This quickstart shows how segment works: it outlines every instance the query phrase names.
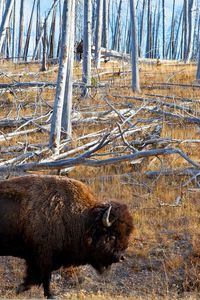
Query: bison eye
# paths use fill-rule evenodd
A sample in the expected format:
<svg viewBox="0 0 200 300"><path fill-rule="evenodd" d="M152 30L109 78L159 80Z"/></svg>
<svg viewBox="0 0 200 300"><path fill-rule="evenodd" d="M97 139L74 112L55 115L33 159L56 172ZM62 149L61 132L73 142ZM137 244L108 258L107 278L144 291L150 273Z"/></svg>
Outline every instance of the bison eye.
<svg viewBox="0 0 200 300"><path fill-rule="evenodd" d="M107 236L106 238L106 242L113 241L117 240L116 239L116 236L112 235L113 236Z"/></svg>

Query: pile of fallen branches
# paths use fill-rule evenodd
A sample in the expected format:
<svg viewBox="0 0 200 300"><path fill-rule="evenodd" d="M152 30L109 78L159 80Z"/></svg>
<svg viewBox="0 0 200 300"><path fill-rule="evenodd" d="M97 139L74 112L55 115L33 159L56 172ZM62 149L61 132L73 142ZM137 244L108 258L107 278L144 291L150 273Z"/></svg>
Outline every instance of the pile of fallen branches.
<svg viewBox="0 0 200 300"><path fill-rule="evenodd" d="M146 176L155 176L175 174L182 174L196 178L200 175L200 164L192 159L178 146L184 144L199 144L200 140L181 140L170 138L166 138L161 136L163 116L175 120L181 120L193 124L200 124L199 111L187 105L193 103L191 99L180 99L185 103L177 104L163 101L158 95L151 95L145 98L139 97L127 97L116 95L111 97L103 95L102 100L102 107L101 111L91 111L91 108L85 109L74 110L72 121L74 129L84 125L88 127L97 128L100 124L103 129L95 131L72 140L63 140L60 149L60 155L53 155L48 145L48 140L43 143L33 144L28 143L27 136L38 132L49 132L51 119L52 110L50 106L46 104L46 111L44 114L13 119L8 117L0 120L0 128L1 132L0 137L1 148L0 169L1 174L9 174L13 172L21 172L51 169L55 169L60 170L81 165L92 167L98 167L128 161L132 164L138 164L142 163L143 159L149 157L161 157L175 155L181 157L185 163L186 167L179 170L175 169L166 169L161 166L160 170L146 172ZM17 143L17 145L5 146L4 142L19 136L24 136L24 143ZM116 98L121 99L120 107L110 100ZM124 102L128 99L134 100L137 104L131 105ZM10 128L9 132L3 132L6 128Z"/></svg>

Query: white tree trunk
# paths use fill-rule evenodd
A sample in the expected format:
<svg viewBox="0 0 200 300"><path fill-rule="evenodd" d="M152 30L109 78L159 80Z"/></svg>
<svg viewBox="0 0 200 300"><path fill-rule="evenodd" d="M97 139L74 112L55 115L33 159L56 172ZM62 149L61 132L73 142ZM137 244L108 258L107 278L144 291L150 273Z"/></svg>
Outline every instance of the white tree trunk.
<svg viewBox="0 0 200 300"><path fill-rule="evenodd" d="M97 3L97 15L96 28L95 45L95 66L96 68L100 68L100 64L101 50L102 32L102 25L103 7L103 0L98 0Z"/></svg>
<svg viewBox="0 0 200 300"><path fill-rule="evenodd" d="M72 123L71 119L72 107L72 101L73 81L73 73L74 53L74 37L75 29L74 25L75 21L75 0L71 0L70 22L69 36L68 39L68 48L67 69L66 80L65 89L64 100L62 118L62 128L64 132L65 137L70 138L71 138L72 132Z"/></svg>
<svg viewBox="0 0 200 300"><path fill-rule="evenodd" d="M47 69L47 19L45 19L44 28L43 44L43 51L42 64L41 71L46 71Z"/></svg>
<svg viewBox="0 0 200 300"><path fill-rule="evenodd" d="M185 63L187 61L188 47L188 0L184 0L184 11L183 26L184 40L183 53Z"/></svg>
<svg viewBox="0 0 200 300"><path fill-rule="evenodd" d="M34 10L35 6L36 0L34 0L32 8L30 20L27 33L27 36L24 48L23 58L26 62L27 61L28 53L30 39L32 27L33 19Z"/></svg>
<svg viewBox="0 0 200 300"><path fill-rule="evenodd" d="M20 60L22 53L22 45L23 41L24 27L24 0L21 0L20 7L19 22L19 36L18 51L18 60Z"/></svg>
<svg viewBox="0 0 200 300"><path fill-rule="evenodd" d="M103 47L107 49L108 49L108 45L109 29L109 4L108 0L104 0L103 5Z"/></svg>
<svg viewBox="0 0 200 300"><path fill-rule="evenodd" d="M40 44L43 34L44 29L44 25L41 29L40 34L38 38L38 42L35 47L32 58L32 60L35 60ZM49 16L50 16L51 12L58 3L58 0L55 0L48 12L46 16L46 20L48 20Z"/></svg>
<svg viewBox="0 0 200 300"><path fill-rule="evenodd" d="M139 74L138 61L138 43L137 30L136 13L134 0L129 0L130 2L130 10L131 28L131 37L132 63L132 90L135 91L140 92Z"/></svg>
<svg viewBox="0 0 200 300"><path fill-rule="evenodd" d="M92 8L91 1L89 0L84 0L84 30L83 49L83 69L82 80L85 84L85 86L83 89L83 96L85 96L88 94L88 90L87 86L91 85L91 27L92 23L91 25L92 18L91 20L92 15L91 12Z"/></svg>
<svg viewBox="0 0 200 300"><path fill-rule="evenodd" d="M14 0L7 0L6 3L5 9L4 13L2 17L2 21L0 27L0 54L2 49L2 48L6 35L6 28L9 27L10 15L14 4Z"/></svg>
<svg viewBox="0 0 200 300"><path fill-rule="evenodd" d="M59 149L61 134L61 127L63 107L64 101L65 91L67 72L68 57L69 49L69 37L71 26L70 28L71 17L70 17L72 2L73 0L64 0L63 8L62 21L62 30L61 45L59 63L59 68L57 82L55 99L51 124L50 140L49 145L54 153L59 153Z"/></svg>
<svg viewBox="0 0 200 300"><path fill-rule="evenodd" d="M164 20L166 19L165 12L165 0L162 0L162 17L163 25L162 23L163 31L163 42L162 40L163 44L162 46L163 48L162 52L163 56L163 60L165 57L165 50L166 40L165 25L166 21Z"/></svg>
<svg viewBox="0 0 200 300"><path fill-rule="evenodd" d="M16 39L15 35L16 36L15 32L16 24L16 0L14 0L13 10L12 15L13 13L12 28L12 60L14 60L15 56L15 43Z"/></svg>
<svg viewBox="0 0 200 300"><path fill-rule="evenodd" d="M190 0L188 4L188 41L187 58L188 63L191 59L192 53L193 41L194 33L194 29L195 17L194 0Z"/></svg>

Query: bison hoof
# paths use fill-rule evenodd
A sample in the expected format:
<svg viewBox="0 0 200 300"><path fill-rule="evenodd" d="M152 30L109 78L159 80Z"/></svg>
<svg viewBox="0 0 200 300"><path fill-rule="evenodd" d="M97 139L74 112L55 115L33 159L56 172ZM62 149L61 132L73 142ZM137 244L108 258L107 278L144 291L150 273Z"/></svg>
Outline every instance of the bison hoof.
<svg viewBox="0 0 200 300"><path fill-rule="evenodd" d="M19 294L30 289L30 286L26 285L22 283L22 284L19 285L16 289L16 294Z"/></svg>
<svg viewBox="0 0 200 300"><path fill-rule="evenodd" d="M50 294L47 296L45 297L48 299L57 299L54 295Z"/></svg>

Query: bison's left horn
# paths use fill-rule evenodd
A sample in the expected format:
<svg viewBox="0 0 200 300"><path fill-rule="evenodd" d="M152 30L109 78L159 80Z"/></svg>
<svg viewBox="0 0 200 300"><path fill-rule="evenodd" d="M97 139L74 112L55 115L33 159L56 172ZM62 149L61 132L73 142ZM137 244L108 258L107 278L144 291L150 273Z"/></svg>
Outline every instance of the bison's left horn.
<svg viewBox="0 0 200 300"><path fill-rule="evenodd" d="M103 225L106 227L110 227L112 224L113 223L109 221L110 213L112 208L111 204L109 207L105 212L102 218Z"/></svg>

